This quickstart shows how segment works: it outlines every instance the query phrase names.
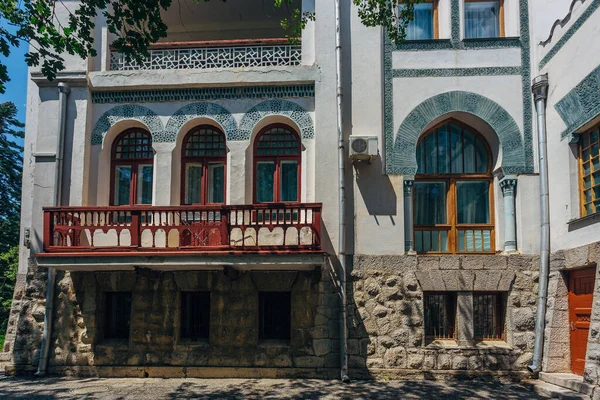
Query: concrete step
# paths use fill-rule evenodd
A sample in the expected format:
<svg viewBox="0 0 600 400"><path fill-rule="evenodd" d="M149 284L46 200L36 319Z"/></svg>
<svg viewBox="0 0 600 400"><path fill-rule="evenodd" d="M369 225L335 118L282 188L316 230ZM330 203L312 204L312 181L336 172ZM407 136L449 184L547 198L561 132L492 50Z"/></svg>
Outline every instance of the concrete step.
<svg viewBox="0 0 600 400"><path fill-rule="evenodd" d="M554 399L565 400L589 400L591 399L589 395L579 393L566 388L562 387L546 382L539 380L530 380L525 382L530 384L534 392L541 396L542 396Z"/></svg>
<svg viewBox="0 0 600 400"><path fill-rule="evenodd" d="M550 373L540 372L539 379L548 383L572 390L587 395L591 395L593 390L593 386L588 384L584 382L582 376L570 373Z"/></svg>

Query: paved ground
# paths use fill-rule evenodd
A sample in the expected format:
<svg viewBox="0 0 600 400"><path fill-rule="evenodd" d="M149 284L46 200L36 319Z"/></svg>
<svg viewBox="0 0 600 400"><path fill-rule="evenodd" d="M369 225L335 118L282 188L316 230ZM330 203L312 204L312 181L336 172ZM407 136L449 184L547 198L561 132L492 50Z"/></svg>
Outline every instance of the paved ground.
<svg viewBox="0 0 600 400"><path fill-rule="evenodd" d="M445 399L459 400L466 399L542 399L523 385L461 381L447 383L426 381L400 382L381 382L363 381L350 383L345 385L337 381L269 379L159 379L155 378L137 379L57 378L30 379L6 377L0 375L0 398L5 399L25 398L30 399L131 399L136 400L173 399L270 399L284 398L305 399L432 399L436 400Z"/></svg>

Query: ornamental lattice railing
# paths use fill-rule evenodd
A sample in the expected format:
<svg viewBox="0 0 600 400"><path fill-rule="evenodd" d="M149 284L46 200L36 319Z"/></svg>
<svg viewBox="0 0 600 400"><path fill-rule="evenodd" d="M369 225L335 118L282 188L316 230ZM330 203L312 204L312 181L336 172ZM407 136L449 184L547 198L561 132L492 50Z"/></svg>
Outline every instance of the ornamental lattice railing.
<svg viewBox="0 0 600 400"><path fill-rule="evenodd" d="M178 69L203 69L253 67L278 66L293 66L301 64L301 46L289 43L286 39L262 39L255 40L214 41L204 42L168 43L155 44L149 51L150 55L142 64L133 61L128 61L124 55L111 50L110 59L110 70L155 70Z"/></svg>
<svg viewBox="0 0 600 400"><path fill-rule="evenodd" d="M120 252L213 252L217 251L234 252L297 252L321 250L321 213L322 207L321 203L298 204L279 204L188 206L165 207L145 206L77 207L60 207L44 208L44 251L49 253Z"/></svg>

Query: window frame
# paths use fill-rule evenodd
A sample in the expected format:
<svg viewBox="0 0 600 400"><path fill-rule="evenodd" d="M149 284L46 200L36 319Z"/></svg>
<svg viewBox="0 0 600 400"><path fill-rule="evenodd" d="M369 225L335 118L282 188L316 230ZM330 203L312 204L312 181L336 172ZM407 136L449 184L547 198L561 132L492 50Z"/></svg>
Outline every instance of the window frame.
<svg viewBox="0 0 600 400"><path fill-rule="evenodd" d="M424 332L426 341L445 340L457 340L457 324L458 320L457 315L457 292L423 292ZM444 310L452 319L451 326L452 334L447 336L428 335L428 330L430 317L428 312L429 308L427 306L427 299L434 296L444 296L444 300L443 304ZM449 331L450 325L444 328Z"/></svg>
<svg viewBox="0 0 600 400"><path fill-rule="evenodd" d="M498 21L499 35L495 38L502 38L506 37L505 28L505 11L504 4L505 0L497 0L499 3L499 12ZM494 38L466 38L466 21L465 8L463 3L462 21L463 19L463 30L462 28L463 39L470 40L481 40L496 39ZM495 0L464 0L464 3L475 3L480 2L497 1Z"/></svg>
<svg viewBox="0 0 600 400"><path fill-rule="evenodd" d="M256 204L272 204L276 203L295 204L301 203L302 183L302 144L301 137L296 130L289 125L284 123L274 123L266 126L259 131L255 138L253 146L253 202ZM295 135L298 141L298 155L258 155L258 147L261 137L266 134L272 129L281 128L286 129L291 133ZM282 161L296 161L298 165L297 174L297 201L281 201L281 165ZM273 185L273 202L261 202L257 201L258 165L261 162L274 162L275 166Z"/></svg>
<svg viewBox="0 0 600 400"><path fill-rule="evenodd" d="M476 341L506 341L506 328L507 296L507 292L500 292L488 291L484 292L478 291L472 292L473 302L473 336ZM494 311L501 319L501 323L496 325L501 328L501 335L498 337L477 336L476 317L474 316L479 315L476 305L476 297L480 297L483 296L492 296L496 297L496 306Z"/></svg>
<svg viewBox="0 0 600 400"><path fill-rule="evenodd" d="M115 206L115 194L116 172L118 166L131 166L131 174L129 200L129 204L122 204L117 206L131 206L144 203L137 203L138 185L138 171L140 166L147 165L153 166L152 167L153 180L154 178L154 151L152 147L152 136L150 132L143 128L138 128L137 127L127 129L117 135L113 141L111 149L110 176L109 206ZM117 159L116 156L118 146L123 137L134 132L142 132L150 138L150 148L153 154L151 158L139 158ZM154 190L154 186L152 184L152 191Z"/></svg>
<svg viewBox="0 0 600 400"><path fill-rule="evenodd" d="M180 196L180 205L197 205L222 204L226 204L227 186L227 141L224 132L219 128L215 126L207 124L203 124L190 129L183 138L181 152L181 173ZM203 129L210 129L220 134L225 145L225 154L220 156L186 156L186 146L193 134ZM222 162L224 167L223 192L223 203L214 203L208 202L209 187L208 164ZM186 176L187 164L201 163L202 167L202 176L200 186L200 203L188 203L186 197L187 181Z"/></svg>
<svg viewBox="0 0 600 400"><path fill-rule="evenodd" d="M587 214L585 207L586 204L590 204L594 207L594 201L600 201L600 197L596 198L594 195L594 187L599 186L600 188L600 183L594 185L593 174L598 171L593 170L593 161L595 157L591 153L591 149L594 144L598 144L600 148L600 124L598 124L579 135L577 146L577 154L578 160L577 160L579 172L579 180L578 187L580 207L580 217L586 217L600 213L600 207L595 209L592 213ZM590 150L590 173L586 176L584 169L583 152L588 149ZM590 177L591 184L590 188L592 196L590 202L586 202L584 192L586 191L584 179L588 176ZM590 137L589 145L584 148L583 145L583 139L585 135ZM594 131L598 133L598 141L592 142L591 140L591 136ZM597 156L600 163L600 154Z"/></svg>
<svg viewBox="0 0 600 400"><path fill-rule="evenodd" d="M419 252L419 254L437 255L444 254L495 254L495 236L494 179L492 172L493 164L493 154L485 137L474 128L453 118L449 118L430 128L420 136L416 146L417 150L422 141L437 129L445 125L451 124L459 126L463 130L467 130L483 143L488 157L488 164L485 173L463 173L459 174L449 173L437 174L415 173L414 182L446 182L446 224L421 225L413 224L413 240L416 244L416 234L420 231L447 231L448 239L448 251L435 251ZM488 181L489 206L490 224L458 224L457 193L457 182L480 181ZM490 230L490 251L458 251L458 233L459 229L468 230ZM414 215L416 196L413 194L413 221L415 220Z"/></svg>
<svg viewBox="0 0 600 400"><path fill-rule="evenodd" d="M439 13L438 15L439 9L439 0L424 0L418 4L427 3L432 3L433 5L432 15L433 21L432 19L433 29L433 39L404 39L408 42L415 42L433 40L439 40ZM398 7L404 3L403 0L398 0Z"/></svg>

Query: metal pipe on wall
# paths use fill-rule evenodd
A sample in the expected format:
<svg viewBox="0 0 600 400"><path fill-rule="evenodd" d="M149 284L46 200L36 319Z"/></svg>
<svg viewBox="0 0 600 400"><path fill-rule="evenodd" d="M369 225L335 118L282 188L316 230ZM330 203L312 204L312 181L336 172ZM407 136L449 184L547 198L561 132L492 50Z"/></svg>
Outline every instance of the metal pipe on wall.
<svg viewBox="0 0 600 400"><path fill-rule="evenodd" d="M335 0L336 46L336 86L337 108L338 160L339 202L338 258L340 266L339 280L340 288L340 341L341 379L344 383L349 381L348 370L347 343L347 317L346 274L346 263L345 238L346 234L345 209L345 166L346 158L343 133L343 114L342 71L342 63L341 14L341 0Z"/></svg>
<svg viewBox="0 0 600 400"><path fill-rule="evenodd" d="M67 100L70 89L69 85L65 83L58 83L59 99L59 115L57 144L55 160L54 206L60 206L62 201L63 167L64 140L65 136L66 124ZM56 278L56 272L54 268L48 268L44 323L38 368L36 375L43 377L46 373L52 330L52 325L54 306L54 293Z"/></svg>
<svg viewBox="0 0 600 400"><path fill-rule="evenodd" d="M548 166L547 153L546 124L546 116L545 112L548 87L548 75L540 75L533 80L532 89L536 107L537 119L540 195L541 216L540 233L540 265L535 333L534 352L532 363L528 368L530 372L536 374L540 372L542 368L545 322L549 269L550 239L549 202Z"/></svg>

